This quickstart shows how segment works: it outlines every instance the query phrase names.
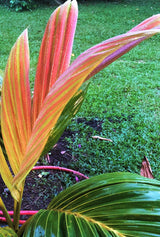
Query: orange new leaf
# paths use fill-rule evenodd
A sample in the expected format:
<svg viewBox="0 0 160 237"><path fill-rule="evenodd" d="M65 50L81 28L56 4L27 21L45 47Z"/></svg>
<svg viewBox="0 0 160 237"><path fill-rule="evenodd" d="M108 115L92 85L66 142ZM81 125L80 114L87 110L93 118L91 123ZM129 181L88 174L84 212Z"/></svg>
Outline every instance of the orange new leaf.
<svg viewBox="0 0 160 237"><path fill-rule="evenodd" d="M56 9L54 13L51 16L48 22L44 35L41 46L38 63L36 76L35 80L35 84L33 102L33 122L35 121L38 115L44 100L50 89L61 74L69 67L72 50L74 36L76 27L78 12L77 2L73 0L72 4L68 1L60 7Z"/></svg>
<svg viewBox="0 0 160 237"><path fill-rule="evenodd" d="M22 160L23 160L26 148L31 132L31 100L29 84L29 58L28 39L27 30L25 30L18 39L11 51L8 61L4 77L3 85L2 90L2 106L1 123L3 139L4 143L8 156L9 161L14 174L18 174Z"/></svg>
<svg viewBox="0 0 160 237"><path fill-rule="evenodd" d="M11 168L15 176L18 173L25 153L27 144L31 133L31 100L29 84L29 56L28 39L27 30L25 30L20 36L17 40L11 51L8 61L4 77L2 91L1 121L1 125L3 140ZM11 184L13 178L6 163L5 158L1 150L0 157L1 161L0 172L7 186L11 191L12 195L17 199L20 197L16 190L16 187L13 188Z"/></svg>

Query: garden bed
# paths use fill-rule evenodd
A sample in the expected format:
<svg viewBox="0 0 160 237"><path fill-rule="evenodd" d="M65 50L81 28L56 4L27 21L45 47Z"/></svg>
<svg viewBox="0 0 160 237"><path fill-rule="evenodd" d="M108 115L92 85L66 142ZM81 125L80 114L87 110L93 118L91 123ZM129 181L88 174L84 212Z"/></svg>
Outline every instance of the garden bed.
<svg viewBox="0 0 160 237"><path fill-rule="evenodd" d="M77 176L71 172L67 172L55 170L50 170L35 170L31 171L26 180L23 198L22 205L22 210L38 210L47 208L48 205L52 198L60 192L65 189L70 185L80 181L85 178ZM43 166L48 166L46 165L55 166L60 166L60 167L69 165L70 163L74 162L74 158L72 155L72 150L68 148L68 143L65 137L73 139L73 134L76 132L72 132L70 129L66 129L56 145L53 148L50 152L48 157L41 158L36 165ZM13 210L13 200L8 189L5 186L0 176L0 190L1 196L6 206L8 211ZM102 126L102 121L97 121L96 119L92 119L88 121L84 118L77 119L77 123L83 123L89 126L98 131L102 129L101 124ZM26 218L26 216L23 216L22 219Z"/></svg>

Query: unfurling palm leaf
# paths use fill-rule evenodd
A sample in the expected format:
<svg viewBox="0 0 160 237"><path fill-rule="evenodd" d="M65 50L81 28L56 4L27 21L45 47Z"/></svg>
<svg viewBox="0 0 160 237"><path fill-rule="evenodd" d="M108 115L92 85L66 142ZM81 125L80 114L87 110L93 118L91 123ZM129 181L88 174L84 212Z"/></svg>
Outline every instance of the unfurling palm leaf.
<svg viewBox="0 0 160 237"><path fill-rule="evenodd" d="M58 237L69 237L73 236L82 237L92 237L94 236L99 237L103 236L110 237L156 237L160 237L160 182L155 180L148 179L135 174L125 173L113 173L111 174L106 174L91 178L75 185L62 192L56 197L52 201L49 205L47 210L41 210L34 216L31 219L28 223L25 231L23 237L29 237L44 236L49 237L53 236Z"/></svg>
<svg viewBox="0 0 160 237"><path fill-rule="evenodd" d="M55 142L59 135L53 129L59 127L60 116L63 116L63 125L67 125L68 117L66 111L67 105L74 107L77 92L86 80L135 46L144 40L160 32L160 15L153 16L142 23L125 34L114 37L99 44L87 50L83 53L69 66L78 13L77 4L75 0L71 1L69 0L54 11L47 25L41 46L39 57L35 82L33 102L30 94L29 77L29 55L28 38L27 29L23 32L12 49L9 58L4 77L2 92L2 107L1 116L2 134L5 147L10 165L13 172L13 177L8 169L6 176L1 165L0 172L5 183L10 190L13 197L20 201L23 190L23 184L26 177L41 155L46 148L46 144L51 134L56 137ZM1 153L1 162L7 167L3 153ZM65 126L58 131L60 135L61 133Z"/></svg>

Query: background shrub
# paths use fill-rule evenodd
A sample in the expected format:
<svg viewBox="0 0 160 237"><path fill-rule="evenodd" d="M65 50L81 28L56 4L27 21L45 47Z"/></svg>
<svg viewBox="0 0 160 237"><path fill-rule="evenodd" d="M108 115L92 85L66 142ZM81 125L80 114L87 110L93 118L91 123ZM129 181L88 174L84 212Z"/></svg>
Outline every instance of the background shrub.
<svg viewBox="0 0 160 237"><path fill-rule="evenodd" d="M0 0L0 4L3 5L9 6L11 8L15 9L17 11L30 10L35 8L35 6L43 4L49 5L53 5L58 4L58 5L62 4L65 0Z"/></svg>
<svg viewBox="0 0 160 237"><path fill-rule="evenodd" d="M8 6L16 10L17 11L30 10L34 8L35 8L35 6L43 4L46 5L59 5L65 2L67 0L0 0L0 4ZM100 2L96 0L79 0L78 2L88 3L91 2ZM121 2L125 0L100 0L103 2L114 2L116 1Z"/></svg>
<svg viewBox="0 0 160 237"><path fill-rule="evenodd" d="M0 4L7 5L9 5L9 0L0 0Z"/></svg>
<svg viewBox="0 0 160 237"><path fill-rule="evenodd" d="M16 11L29 10L32 8L33 8L33 4L34 4L33 0L10 0L9 5L11 8L15 8Z"/></svg>

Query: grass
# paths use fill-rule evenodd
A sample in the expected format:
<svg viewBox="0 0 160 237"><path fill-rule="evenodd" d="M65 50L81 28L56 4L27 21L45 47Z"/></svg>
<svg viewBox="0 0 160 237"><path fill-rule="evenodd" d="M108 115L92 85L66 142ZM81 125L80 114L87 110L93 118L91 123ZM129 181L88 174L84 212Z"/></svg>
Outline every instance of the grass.
<svg viewBox="0 0 160 237"><path fill-rule="evenodd" d="M69 143L69 147L72 152L73 162L68 166L91 176L99 173L119 171L126 171L139 173L142 160L145 154L149 160L155 177L160 180L160 101L160 82L159 77L160 59L160 36L158 35L146 41L112 64L94 77L91 82L86 99L81 109L69 127L74 133L73 137L66 138ZM160 12L160 8L159 1L147 1L143 0L135 1L124 1L109 2L101 1L95 2L87 1L79 4L79 17L73 50L74 55L73 60L82 52L93 45L113 36L126 32L146 18L151 16ZM55 7L48 7L38 8L30 12L16 13L4 7L0 6L0 21L1 25L0 34L0 68L4 70L9 52L18 35L28 26L29 31L31 66L31 85L33 89L33 82L41 40L47 20ZM93 119L102 124L102 128L99 132L88 125L83 121L88 121ZM100 140L96 140L92 138L93 134L114 140L112 143ZM78 118L85 118L80 124Z"/></svg>

